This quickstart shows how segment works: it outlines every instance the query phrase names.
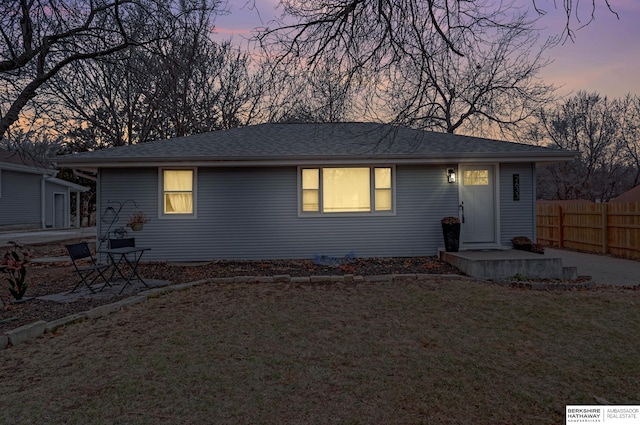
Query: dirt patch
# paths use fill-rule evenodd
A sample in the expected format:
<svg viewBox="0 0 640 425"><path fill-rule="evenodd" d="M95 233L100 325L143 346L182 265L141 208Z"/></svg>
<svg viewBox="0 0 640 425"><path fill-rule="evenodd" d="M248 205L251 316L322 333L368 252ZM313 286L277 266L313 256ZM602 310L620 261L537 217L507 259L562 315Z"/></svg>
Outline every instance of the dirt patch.
<svg viewBox="0 0 640 425"><path fill-rule="evenodd" d="M151 262L141 264L139 271L144 278L164 280L176 284L216 277L288 275L295 277L350 274L364 276L390 274L416 273L425 274L460 274L459 270L441 261L436 257L416 257L412 258L391 258L357 259L351 263L340 266L317 266L310 260L246 261L216 261L194 265ZM0 333L40 320L49 321L116 301L124 297L115 295L111 298L93 299L81 299L75 302L63 303L34 299L21 303L13 303L9 290L0 288L0 298L4 304L4 309L0 309ZM25 297L36 297L69 291L76 285L77 281L71 261L62 262L33 262L28 265L27 282L30 284ZM63 257L67 255L64 245L75 241L30 245L35 258L48 258Z"/></svg>

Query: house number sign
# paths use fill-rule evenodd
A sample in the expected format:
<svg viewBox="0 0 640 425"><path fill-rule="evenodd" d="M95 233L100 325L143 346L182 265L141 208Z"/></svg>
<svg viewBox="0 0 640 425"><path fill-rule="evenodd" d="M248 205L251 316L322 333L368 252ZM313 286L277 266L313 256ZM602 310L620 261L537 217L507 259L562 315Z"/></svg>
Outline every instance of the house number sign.
<svg viewBox="0 0 640 425"><path fill-rule="evenodd" d="M519 201L520 199L520 179L519 174L513 174L513 200L515 201Z"/></svg>

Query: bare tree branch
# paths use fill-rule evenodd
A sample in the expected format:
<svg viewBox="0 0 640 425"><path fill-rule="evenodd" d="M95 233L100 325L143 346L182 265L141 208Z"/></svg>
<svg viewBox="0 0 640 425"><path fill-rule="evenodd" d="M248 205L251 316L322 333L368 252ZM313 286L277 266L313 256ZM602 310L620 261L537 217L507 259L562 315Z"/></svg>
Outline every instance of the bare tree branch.
<svg viewBox="0 0 640 425"><path fill-rule="evenodd" d="M2 94L0 101L6 110L0 118L0 139L4 136L10 126L18 120L21 112L37 94L39 89L62 69L71 63L104 57L129 48L143 45L170 36L172 29L165 18L174 14L176 2L183 8L213 10L222 0L108 0L87 2L79 0L50 0L46 1L18 0L0 3L0 29L1 33L0 56L0 79L15 90Z"/></svg>
<svg viewBox="0 0 640 425"><path fill-rule="evenodd" d="M538 123L540 125L539 136L550 141L559 148L580 151L581 155L578 159L568 163L544 167L540 174L541 185L540 190L541 195L552 193L559 199L589 199L595 201L605 201L629 188L625 186L626 176L631 169L620 145L621 135L624 131L625 113L620 100L616 99L612 101L595 93L581 91L574 96L560 103L540 111Z"/></svg>

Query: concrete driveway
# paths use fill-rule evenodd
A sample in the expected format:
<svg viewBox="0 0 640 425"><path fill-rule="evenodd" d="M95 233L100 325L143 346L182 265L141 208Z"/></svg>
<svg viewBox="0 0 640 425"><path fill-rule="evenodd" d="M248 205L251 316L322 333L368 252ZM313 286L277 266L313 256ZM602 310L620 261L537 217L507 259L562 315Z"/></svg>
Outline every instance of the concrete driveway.
<svg viewBox="0 0 640 425"><path fill-rule="evenodd" d="M582 276L586 275L591 276L594 283L600 284L628 286L640 285L640 261L622 259L604 255L589 254L559 249L545 248L545 256L555 258L561 258L564 266L572 266L577 267L578 275Z"/></svg>
<svg viewBox="0 0 640 425"><path fill-rule="evenodd" d="M26 245L38 243L43 243L80 238L85 238L88 240L95 240L96 236L96 227L83 227L81 228L57 229L49 229L30 231L18 231L4 232L0 233L0 247L9 246L9 241L14 241L21 244Z"/></svg>

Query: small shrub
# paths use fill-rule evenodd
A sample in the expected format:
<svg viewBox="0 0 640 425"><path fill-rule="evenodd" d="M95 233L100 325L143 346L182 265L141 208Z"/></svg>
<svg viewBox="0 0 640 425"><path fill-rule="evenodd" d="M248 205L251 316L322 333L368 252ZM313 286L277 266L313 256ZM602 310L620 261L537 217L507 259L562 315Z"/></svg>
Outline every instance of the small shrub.
<svg viewBox="0 0 640 425"><path fill-rule="evenodd" d="M30 262L32 255L31 251L24 248L16 242L10 241L11 247L6 251L0 264L2 272L7 273L11 276L6 278L9 283L9 291L16 300L21 300L26 292L28 286L25 280L27 271L25 265Z"/></svg>
<svg viewBox="0 0 640 425"><path fill-rule="evenodd" d="M527 280L525 276L520 273L518 273L510 278L512 279L510 280L520 282Z"/></svg>

